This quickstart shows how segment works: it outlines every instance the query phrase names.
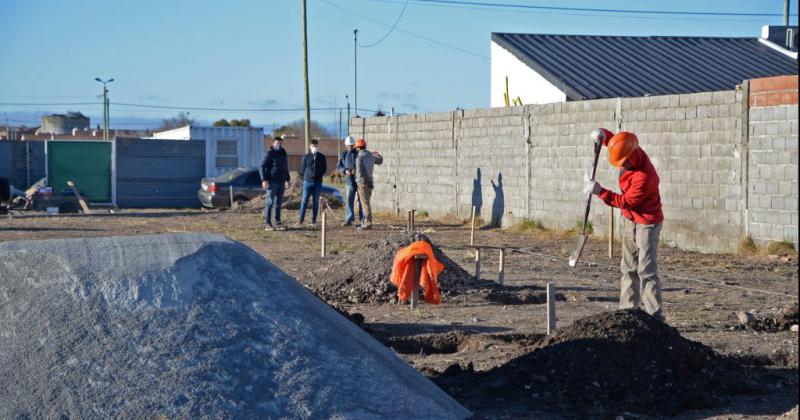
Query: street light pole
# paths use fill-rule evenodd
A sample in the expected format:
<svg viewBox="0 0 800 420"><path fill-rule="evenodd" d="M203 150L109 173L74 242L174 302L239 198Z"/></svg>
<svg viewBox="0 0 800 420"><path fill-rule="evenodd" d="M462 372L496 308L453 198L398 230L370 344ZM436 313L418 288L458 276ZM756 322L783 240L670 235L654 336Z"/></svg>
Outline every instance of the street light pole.
<svg viewBox="0 0 800 420"><path fill-rule="evenodd" d="M100 82L103 86L103 122L104 126L103 137L104 142L109 140L109 125L110 121L109 114L109 108L108 93L107 84L114 81L113 77L107 80L103 80L96 76L95 81Z"/></svg>
<svg viewBox="0 0 800 420"><path fill-rule="evenodd" d="M357 37L358 29L355 29L354 32L354 109L356 117L358 116L357 99L357 43L358 45ZM348 126L349 124L349 117L348 119Z"/></svg>
<svg viewBox="0 0 800 420"><path fill-rule="evenodd" d="M309 147L310 137L310 105L309 92L308 69L307 35L307 23L306 4L306 0L302 0L303 39L303 52L304 74L305 105L305 124L304 128L305 140L305 147L307 152Z"/></svg>
<svg viewBox="0 0 800 420"><path fill-rule="evenodd" d="M350 134L350 108L349 95L346 95L347 109L347 131L348 137Z"/></svg>

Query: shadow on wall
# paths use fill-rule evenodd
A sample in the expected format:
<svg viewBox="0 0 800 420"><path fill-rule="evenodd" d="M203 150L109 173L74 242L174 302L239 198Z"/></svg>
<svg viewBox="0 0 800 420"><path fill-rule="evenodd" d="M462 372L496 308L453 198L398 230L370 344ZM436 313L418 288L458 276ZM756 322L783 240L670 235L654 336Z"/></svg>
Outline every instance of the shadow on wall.
<svg viewBox="0 0 800 420"><path fill-rule="evenodd" d="M498 181L496 185L492 179L491 184L494 191L494 200L492 205L491 226L494 227L501 227L502 218L504 213L504 195L503 188L502 173L498 173Z"/></svg>
<svg viewBox="0 0 800 420"><path fill-rule="evenodd" d="M481 169L477 168L476 172L476 176L473 181L472 202L472 206L475 207L475 214L477 219L480 215L482 204Z"/></svg>

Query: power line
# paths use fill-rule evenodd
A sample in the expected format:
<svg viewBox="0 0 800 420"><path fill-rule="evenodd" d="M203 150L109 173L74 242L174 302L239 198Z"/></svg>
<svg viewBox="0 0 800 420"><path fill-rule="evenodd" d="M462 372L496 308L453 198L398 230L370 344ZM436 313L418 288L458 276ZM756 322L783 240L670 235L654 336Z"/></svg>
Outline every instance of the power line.
<svg viewBox="0 0 800 420"><path fill-rule="evenodd" d="M410 0L406 0L406 1L399 15L387 33L382 37L373 43L368 45L364 45L359 43L358 46L364 48L369 48L373 47L377 45L385 39L395 30L407 7Z"/></svg>
<svg viewBox="0 0 800 420"><path fill-rule="evenodd" d="M396 27L394 30L440 46L466 54L481 58L485 60L490 60L490 57L452 45L441 42L431 38ZM392 25L386 23L338 5L327 0L318 0L330 6L370 21L390 28Z"/></svg>
<svg viewBox="0 0 800 420"><path fill-rule="evenodd" d="M297 112L304 111L306 108L226 108L208 107L186 106L160 105L155 105L132 103L114 102L110 102L111 105L126 107L166 110L210 111L235 112ZM53 102L49 103L41 102L0 102L0 106L78 106L101 105L103 103L95 102ZM343 108L339 107L319 107L311 109L317 111L334 111ZM378 110L358 108L358 110L375 113Z"/></svg>
<svg viewBox="0 0 800 420"><path fill-rule="evenodd" d="M699 11L698 12L686 11L650 10L636 9L616 9L594 8L586 8L555 6L543 6L509 3L494 3L464 0L410 0L419 3L427 3L484 7L489 8L501 8L557 11L607 13L626 14L679 15L708 16L760 17L769 17L784 16L780 13L753 13Z"/></svg>

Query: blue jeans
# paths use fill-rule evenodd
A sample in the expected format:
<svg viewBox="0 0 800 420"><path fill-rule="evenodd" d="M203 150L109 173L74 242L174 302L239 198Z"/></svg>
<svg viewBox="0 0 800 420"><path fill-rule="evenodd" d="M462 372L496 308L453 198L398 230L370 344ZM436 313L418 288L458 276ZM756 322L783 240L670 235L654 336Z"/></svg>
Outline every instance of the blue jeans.
<svg viewBox="0 0 800 420"><path fill-rule="evenodd" d="M271 224L272 209L275 208L275 219L277 224L281 224L281 207L285 191L285 183L281 182L270 182L267 192L265 211L265 220L266 224Z"/></svg>
<svg viewBox="0 0 800 420"><path fill-rule="evenodd" d="M345 186L346 203L345 214L345 223L352 223L354 220L354 208L357 189L354 185L347 183ZM359 206L359 224L363 219L363 209Z"/></svg>
<svg viewBox="0 0 800 420"><path fill-rule="evenodd" d="M304 222L309 195L313 195L312 219L312 223L316 223L317 217L319 210L319 201L322 185L322 181L317 182L309 181L304 181L300 209L300 223Z"/></svg>

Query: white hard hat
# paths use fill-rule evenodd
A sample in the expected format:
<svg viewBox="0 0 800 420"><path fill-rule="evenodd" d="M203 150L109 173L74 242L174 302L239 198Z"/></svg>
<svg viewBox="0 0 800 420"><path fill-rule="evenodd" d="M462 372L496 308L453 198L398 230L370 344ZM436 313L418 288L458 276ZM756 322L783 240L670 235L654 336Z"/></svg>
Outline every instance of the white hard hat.
<svg viewBox="0 0 800 420"><path fill-rule="evenodd" d="M353 146L355 143L355 138L352 136L347 136L344 140L345 145L349 146Z"/></svg>

